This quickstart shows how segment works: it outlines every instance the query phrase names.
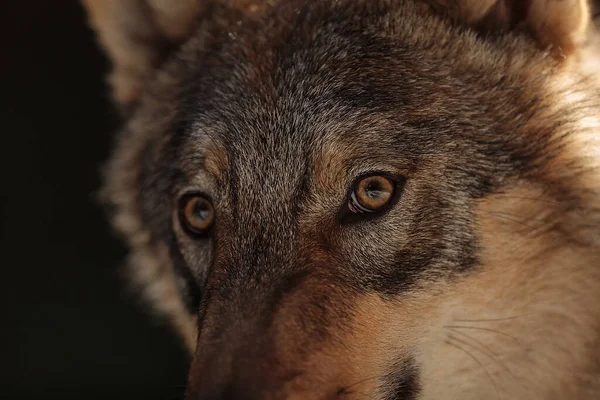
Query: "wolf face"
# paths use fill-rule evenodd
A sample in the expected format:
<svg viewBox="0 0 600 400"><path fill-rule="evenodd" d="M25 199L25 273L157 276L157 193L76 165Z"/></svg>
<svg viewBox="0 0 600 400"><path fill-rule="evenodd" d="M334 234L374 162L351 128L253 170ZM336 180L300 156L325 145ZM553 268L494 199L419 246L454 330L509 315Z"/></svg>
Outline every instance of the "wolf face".
<svg viewBox="0 0 600 400"><path fill-rule="evenodd" d="M182 2L177 10L158 0L141 4L87 0L93 21L115 63L113 82L117 99L130 116L106 171L105 197L114 207L114 223L130 244L132 277L154 308L172 321L193 354L186 399L593 399L600 395L600 153L599 86L589 68L591 53L586 45L588 12L585 2L363 1Z"/></svg>

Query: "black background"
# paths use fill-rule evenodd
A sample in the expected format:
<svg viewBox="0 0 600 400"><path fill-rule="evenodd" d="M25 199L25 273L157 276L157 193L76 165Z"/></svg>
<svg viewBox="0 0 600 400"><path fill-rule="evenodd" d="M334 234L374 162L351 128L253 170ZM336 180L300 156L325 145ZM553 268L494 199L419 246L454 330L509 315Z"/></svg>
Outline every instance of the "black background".
<svg viewBox="0 0 600 400"><path fill-rule="evenodd" d="M100 185L99 168L108 155L113 135L119 123L116 112L111 108L104 79L108 63L98 48L82 8L76 0L12 0L0 4L0 195L1 202L0 275L0 399L70 398L182 399L187 361L178 340L168 328L153 321L128 291L119 273L125 251L118 239L113 236L102 211L94 202L93 195Z"/></svg>
<svg viewBox="0 0 600 400"><path fill-rule="evenodd" d="M98 399L112 398L173 400L182 398L187 362L179 342L169 329L154 322L127 292L118 269L125 252L119 240L113 237L100 208L94 202L93 194L100 186L99 167L108 156L113 135L120 122L107 97L108 90L104 82L108 63L98 48L83 11L77 0L5 0L0 7L0 233L0 399Z"/></svg>

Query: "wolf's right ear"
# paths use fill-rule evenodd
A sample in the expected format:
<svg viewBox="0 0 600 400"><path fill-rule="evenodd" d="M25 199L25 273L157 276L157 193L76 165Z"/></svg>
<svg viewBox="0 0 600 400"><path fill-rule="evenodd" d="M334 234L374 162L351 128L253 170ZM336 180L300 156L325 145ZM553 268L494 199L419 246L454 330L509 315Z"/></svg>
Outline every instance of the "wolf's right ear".
<svg viewBox="0 0 600 400"><path fill-rule="evenodd" d="M187 38L193 28L203 2L199 0L82 0L90 19L90 23L96 31L100 41L112 63L112 70L110 81L115 99L124 109L135 104L142 86L173 47Z"/></svg>
<svg viewBox="0 0 600 400"><path fill-rule="evenodd" d="M567 56L573 52L583 40L590 20L588 0L426 0L428 3L460 23L471 26L480 31L497 32L512 30L525 31L532 35L542 47L553 49L556 55Z"/></svg>

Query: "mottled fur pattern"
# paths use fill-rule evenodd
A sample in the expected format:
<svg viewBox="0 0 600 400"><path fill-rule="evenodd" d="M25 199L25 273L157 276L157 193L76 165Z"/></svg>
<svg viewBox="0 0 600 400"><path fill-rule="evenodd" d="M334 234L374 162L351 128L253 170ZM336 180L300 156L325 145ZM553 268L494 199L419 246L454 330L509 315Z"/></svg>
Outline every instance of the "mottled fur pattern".
<svg viewBox="0 0 600 400"><path fill-rule="evenodd" d="M587 4L582 0L474 1L470 0L188 1L173 9L167 1L112 2L85 0L101 40L114 61L112 80L116 100L129 116L106 171L105 200L114 208L114 224L130 244L130 276L152 307L172 322L193 354L186 399L377 399L418 400L520 399L545 400L600 398L600 86L597 73L598 51ZM386 212L366 218L345 218L348 195L356 178L372 172L402 177L397 200ZM189 192L200 192L211 198L218 218L210 234L199 239L187 236L178 219L179 198Z"/></svg>

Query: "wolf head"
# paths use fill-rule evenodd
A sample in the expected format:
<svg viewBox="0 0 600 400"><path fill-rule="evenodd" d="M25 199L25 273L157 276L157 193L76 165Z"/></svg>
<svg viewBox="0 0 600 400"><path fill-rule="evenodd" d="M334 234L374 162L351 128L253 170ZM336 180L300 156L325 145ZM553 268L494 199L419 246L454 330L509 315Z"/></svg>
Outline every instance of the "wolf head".
<svg viewBox="0 0 600 400"><path fill-rule="evenodd" d="M585 70L588 10L584 1L282 1L180 2L176 8L166 1L111 2L87 0L92 19L114 63L113 84L117 100L130 115L106 171L105 197L114 208L114 224L131 245L130 266L132 278L155 309L170 319L193 354L186 399L590 399L600 395L600 172L600 100L597 80Z"/></svg>

